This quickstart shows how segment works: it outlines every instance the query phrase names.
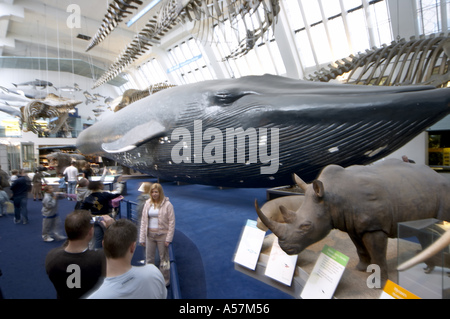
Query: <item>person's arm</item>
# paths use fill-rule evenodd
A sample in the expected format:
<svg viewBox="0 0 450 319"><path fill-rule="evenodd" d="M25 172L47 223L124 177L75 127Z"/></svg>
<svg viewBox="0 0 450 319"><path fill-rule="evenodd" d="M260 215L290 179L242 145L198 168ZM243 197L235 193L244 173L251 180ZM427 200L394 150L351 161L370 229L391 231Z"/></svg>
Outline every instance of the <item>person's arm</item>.
<svg viewBox="0 0 450 319"><path fill-rule="evenodd" d="M115 189L112 191L110 192L112 193L120 195L122 193L124 186L123 184L119 182L114 184Z"/></svg>
<svg viewBox="0 0 450 319"><path fill-rule="evenodd" d="M100 181L104 182L104 180L108 171L110 170L106 168L108 167L105 166L103 172L102 177L101 175Z"/></svg>
<svg viewBox="0 0 450 319"><path fill-rule="evenodd" d="M145 202L144 207L142 211L140 228L139 237L139 243L141 246L145 246L147 233L148 221L148 212L150 205L150 199Z"/></svg>
<svg viewBox="0 0 450 319"><path fill-rule="evenodd" d="M109 200L115 199L116 198L122 195L119 193L117 193L106 191L101 193Z"/></svg>
<svg viewBox="0 0 450 319"><path fill-rule="evenodd" d="M3 192L0 192L0 197L2 197L4 202L7 203L5 202L9 201L9 199L7 193L5 191L1 191Z"/></svg>
<svg viewBox="0 0 450 319"><path fill-rule="evenodd" d="M101 215L102 218L101 223L105 228L107 228L116 221L111 217L108 215Z"/></svg>
<svg viewBox="0 0 450 319"><path fill-rule="evenodd" d="M50 198L50 196L44 198L42 202L43 206L47 209L51 209L55 207L56 205L56 196L53 194Z"/></svg>
<svg viewBox="0 0 450 319"><path fill-rule="evenodd" d="M167 208L168 210L169 229L166 237L166 241L165 244L167 248L171 242L172 242L174 234L175 228L175 217L173 205L170 202Z"/></svg>

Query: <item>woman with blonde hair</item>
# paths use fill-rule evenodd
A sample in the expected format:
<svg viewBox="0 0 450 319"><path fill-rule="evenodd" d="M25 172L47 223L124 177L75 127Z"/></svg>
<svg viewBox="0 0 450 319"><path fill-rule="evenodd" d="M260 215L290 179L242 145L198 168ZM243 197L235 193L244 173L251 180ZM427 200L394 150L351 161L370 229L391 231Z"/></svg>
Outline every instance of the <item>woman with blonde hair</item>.
<svg viewBox="0 0 450 319"><path fill-rule="evenodd" d="M150 188L150 197L146 202L143 209L140 227L139 243L146 248L146 263L155 263L156 248L158 249L160 260L160 269L168 286L170 282L170 264L168 248L173 239L175 227L175 218L173 206L169 200L169 198L165 196L162 186L158 183L153 183Z"/></svg>

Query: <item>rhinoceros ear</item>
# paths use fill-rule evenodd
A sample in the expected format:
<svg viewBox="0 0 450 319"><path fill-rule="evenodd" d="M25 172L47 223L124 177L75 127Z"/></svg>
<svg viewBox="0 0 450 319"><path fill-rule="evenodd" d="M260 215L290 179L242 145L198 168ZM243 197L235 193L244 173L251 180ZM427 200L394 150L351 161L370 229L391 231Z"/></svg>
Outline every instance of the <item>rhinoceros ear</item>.
<svg viewBox="0 0 450 319"><path fill-rule="evenodd" d="M322 198L324 194L324 188L323 183L319 180L314 180L313 183L313 188L316 194L319 198Z"/></svg>
<svg viewBox="0 0 450 319"><path fill-rule="evenodd" d="M288 209L285 206L281 205L280 204L279 208L286 223L293 223L293 220L294 222L296 216L295 212Z"/></svg>

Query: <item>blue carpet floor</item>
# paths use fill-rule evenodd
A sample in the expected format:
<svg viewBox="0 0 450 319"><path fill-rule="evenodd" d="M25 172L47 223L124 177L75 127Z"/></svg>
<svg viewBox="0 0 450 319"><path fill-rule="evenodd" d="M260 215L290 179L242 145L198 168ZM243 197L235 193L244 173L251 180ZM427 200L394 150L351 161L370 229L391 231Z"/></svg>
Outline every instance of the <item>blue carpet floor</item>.
<svg viewBox="0 0 450 319"><path fill-rule="evenodd" d="M174 206L176 218L176 232L174 238L173 247L178 269L182 299L276 299L291 298L289 295L249 277L235 270L232 259L242 230L247 219L256 219L253 203L255 197L262 205L266 196L265 189L220 189L216 187L200 185L177 185L171 182L162 183L165 192ZM55 291L45 272L44 265L45 257L49 250L62 244L61 242L44 243L41 239L41 202L29 199L28 205L30 222L26 225L13 225L13 215L0 217L0 265L3 275L0 279L0 287L6 299L55 299ZM128 179L126 200L136 201L139 184L146 179ZM63 199L59 201L59 210L62 224L66 215L73 209L74 203ZM143 249L137 249L133 263L143 258Z"/></svg>

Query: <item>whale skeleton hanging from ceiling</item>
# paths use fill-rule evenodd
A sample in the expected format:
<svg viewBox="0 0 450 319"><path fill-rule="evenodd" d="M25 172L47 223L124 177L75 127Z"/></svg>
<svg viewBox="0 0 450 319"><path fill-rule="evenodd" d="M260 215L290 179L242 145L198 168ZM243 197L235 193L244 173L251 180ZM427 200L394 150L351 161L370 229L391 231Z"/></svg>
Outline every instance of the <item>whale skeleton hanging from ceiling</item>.
<svg viewBox="0 0 450 319"><path fill-rule="evenodd" d="M148 51L151 46L159 44L160 39L170 30L177 25L192 21L196 23L194 30L198 39L208 42L212 35L214 27L228 21L234 30L245 28L245 37L238 39L238 45L225 60L239 57L248 53L261 38L274 26L276 18L280 9L278 0L228 0L224 1L212 0L164 0L160 10L154 17L150 19L143 29L135 35L134 39L127 46L108 69L96 82L93 89L113 79L141 55ZM98 43L108 34L121 19L118 15L110 21L111 28L106 20L99 30L100 35L93 38ZM256 16L257 23L250 22L249 18L252 14Z"/></svg>
<svg viewBox="0 0 450 319"><path fill-rule="evenodd" d="M411 37L409 42L402 38L398 41L394 41L389 45L384 44L381 48L373 48L356 56L352 55L328 65L328 69L324 68L309 75L308 80L314 81L327 82L345 74L346 78L343 82L347 84L372 85L380 85L385 86L418 84L423 85L432 85L436 87L446 87L450 79L449 59L450 55L450 38L447 33L442 33L438 34L432 34L427 36Z"/></svg>
<svg viewBox="0 0 450 319"><path fill-rule="evenodd" d="M134 10L139 8L131 4L133 3L141 6L143 2L138 0L115 0L109 4L107 11L101 25L96 33L93 37L91 41L86 50L88 51L97 45L105 39L118 25L128 14L132 14L130 10Z"/></svg>

